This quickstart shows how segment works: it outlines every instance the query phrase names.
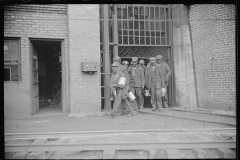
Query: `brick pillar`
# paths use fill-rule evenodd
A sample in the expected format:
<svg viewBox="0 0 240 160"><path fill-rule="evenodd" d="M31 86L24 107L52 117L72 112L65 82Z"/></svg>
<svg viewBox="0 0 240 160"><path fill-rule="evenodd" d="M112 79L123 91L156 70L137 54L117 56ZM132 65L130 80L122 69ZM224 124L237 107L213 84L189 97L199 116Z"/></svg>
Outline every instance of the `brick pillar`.
<svg viewBox="0 0 240 160"><path fill-rule="evenodd" d="M179 106L183 107L187 110L191 110L197 107L196 85L194 77L194 70L192 50L190 34L188 10L189 9L185 6L180 4L178 5L173 5L172 8L173 28L173 40L174 62L175 72L176 94L176 104Z"/></svg>
<svg viewBox="0 0 240 160"><path fill-rule="evenodd" d="M68 39L69 45L70 82L70 113L86 113L101 112L101 99L100 68L97 73L92 74L92 75L81 72L81 62L98 62L100 65L100 36L99 13L99 5L93 4L68 4L68 27L69 35Z"/></svg>

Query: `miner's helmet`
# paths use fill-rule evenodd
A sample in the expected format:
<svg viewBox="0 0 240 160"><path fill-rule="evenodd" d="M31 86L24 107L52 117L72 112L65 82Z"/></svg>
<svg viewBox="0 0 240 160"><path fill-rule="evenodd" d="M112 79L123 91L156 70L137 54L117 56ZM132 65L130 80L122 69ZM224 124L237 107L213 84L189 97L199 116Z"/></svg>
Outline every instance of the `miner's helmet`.
<svg viewBox="0 0 240 160"><path fill-rule="evenodd" d="M115 56L113 59L113 61L117 61L121 62L121 58L119 56Z"/></svg>
<svg viewBox="0 0 240 160"><path fill-rule="evenodd" d="M122 61L122 65L128 65L129 64L128 61Z"/></svg>
<svg viewBox="0 0 240 160"><path fill-rule="evenodd" d="M139 64L145 64L144 60L140 59L142 60L139 60Z"/></svg>
<svg viewBox="0 0 240 160"><path fill-rule="evenodd" d="M138 58L137 57L133 57L132 60L132 64L136 64L138 60Z"/></svg>
<svg viewBox="0 0 240 160"><path fill-rule="evenodd" d="M153 62L154 61L155 63L156 59L155 57L152 57L148 59L150 60L148 61Z"/></svg>
<svg viewBox="0 0 240 160"><path fill-rule="evenodd" d="M118 67L118 63L114 62L112 65L112 67Z"/></svg>
<svg viewBox="0 0 240 160"><path fill-rule="evenodd" d="M162 55L157 55L156 58L158 60L162 59Z"/></svg>

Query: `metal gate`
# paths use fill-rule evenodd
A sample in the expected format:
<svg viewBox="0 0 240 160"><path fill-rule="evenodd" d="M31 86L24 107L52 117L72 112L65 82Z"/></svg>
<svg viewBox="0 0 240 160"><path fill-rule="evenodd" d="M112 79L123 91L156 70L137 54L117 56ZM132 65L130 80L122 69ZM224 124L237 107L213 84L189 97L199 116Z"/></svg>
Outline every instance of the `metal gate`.
<svg viewBox="0 0 240 160"><path fill-rule="evenodd" d="M154 5L132 4L119 4L109 5L100 5L100 26L101 30L100 37L101 41L102 73L102 109L111 109L109 81L110 79L110 66L113 57L118 55L122 58L128 58L137 57L141 59L147 59L151 57L161 54L165 62L169 64L171 70L173 71L172 41L172 32L171 9L171 5ZM169 101L169 106L172 106L174 104L173 87L173 80L174 76L172 72L168 89Z"/></svg>

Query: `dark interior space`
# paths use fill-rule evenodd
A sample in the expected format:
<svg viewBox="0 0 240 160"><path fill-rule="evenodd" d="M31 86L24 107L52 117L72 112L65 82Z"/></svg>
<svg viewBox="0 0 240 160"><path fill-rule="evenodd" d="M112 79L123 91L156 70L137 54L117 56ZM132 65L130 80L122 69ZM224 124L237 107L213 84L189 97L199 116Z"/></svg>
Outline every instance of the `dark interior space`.
<svg viewBox="0 0 240 160"><path fill-rule="evenodd" d="M38 58L38 67L39 93L39 106L40 110L44 107L60 108L61 109L62 108L61 103L61 84L62 80L61 55L61 42L53 41L35 41L34 44L37 50Z"/></svg>

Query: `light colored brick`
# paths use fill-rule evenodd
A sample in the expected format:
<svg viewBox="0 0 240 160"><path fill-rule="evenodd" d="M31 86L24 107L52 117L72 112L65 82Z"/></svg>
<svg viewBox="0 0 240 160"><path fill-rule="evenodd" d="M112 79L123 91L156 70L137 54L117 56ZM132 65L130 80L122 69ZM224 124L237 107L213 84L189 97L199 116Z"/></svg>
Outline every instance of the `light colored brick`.
<svg viewBox="0 0 240 160"><path fill-rule="evenodd" d="M197 91L203 90L202 94L198 94L199 103L200 107L218 109L236 109L235 100L236 102L235 96L230 96L230 91L227 86L235 87L237 83L230 81L225 80L229 77L228 72L235 71L235 67L230 67L235 65L235 46L235 40L234 36L236 32L235 27L235 20L223 20L201 21L195 20L198 19L215 19L216 17L220 19L227 19L236 18L230 15L235 14L234 5L216 4L209 5L195 4L196 5L191 5L189 14L190 16L190 22L192 34L193 54L195 65L195 70L197 82ZM211 74L216 71L221 75ZM232 53L234 56L230 57L228 53ZM203 77L204 78L198 78L202 75L203 73ZM209 73L204 74L206 71ZM215 58L212 61L211 58Z"/></svg>

